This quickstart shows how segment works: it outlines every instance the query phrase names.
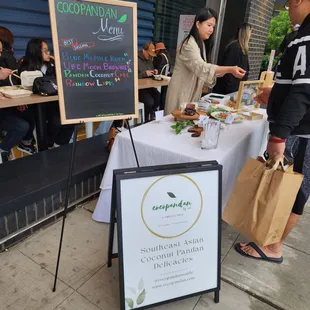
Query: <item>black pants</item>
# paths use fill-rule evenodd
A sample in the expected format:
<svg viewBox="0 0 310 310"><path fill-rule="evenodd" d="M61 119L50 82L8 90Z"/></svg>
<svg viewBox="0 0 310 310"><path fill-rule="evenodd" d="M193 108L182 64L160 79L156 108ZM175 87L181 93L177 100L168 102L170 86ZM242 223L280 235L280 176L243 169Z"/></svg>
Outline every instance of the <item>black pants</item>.
<svg viewBox="0 0 310 310"><path fill-rule="evenodd" d="M15 108L0 109L0 130L5 130L6 134L0 143L0 148L4 151L9 152L15 145L19 144L22 140L29 141L33 139L34 121L34 116L30 108L28 108L24 111L20 112Z"/></svg>
<svg viewBox="0 0 310 310"><path fill-rule="evenodd" d="M159 106L160 106L160 94L158 90L154 88L147 88L149 89L145 89L139 90L139 101L143 103L144 103L145 115L145 120L147 121L149 120L149 116L152 112L156 111Z"/></svg>
<svg viewBox="0 0 310 310"><path fill-rule="evenodd" d="M51 147L55 144L53 143L60 145L64 145L69 143L73 133L74 129L74 125L62 125L61 123L59 106L58 102L51 102L46 104L47 131L48 139L48 146Z"/></svg>
<svg viewBox="0 0 310 310"><path fill-rule="evenodd" d="M308 200L310 195L310 146L309 139L292 136L287 139L285 155L290 161L294 163L294 171L300 173L304 174L304 179L300 189L298 193L292 210L292 213L299 215L303 215L304 207Z"/></svg>
<svg viewBox="0 0 310 310"><path fill-rule="evenodd" d="M27 141L33 140L34 138L33 133L35 126L35 120L34 107L31 105L27 107L26 108L24 111L18 111L17 108L11 108L15 110L14 113L16 115L27 122L29 125L29 129L25 136L24 136L22 140Z"/></svg>

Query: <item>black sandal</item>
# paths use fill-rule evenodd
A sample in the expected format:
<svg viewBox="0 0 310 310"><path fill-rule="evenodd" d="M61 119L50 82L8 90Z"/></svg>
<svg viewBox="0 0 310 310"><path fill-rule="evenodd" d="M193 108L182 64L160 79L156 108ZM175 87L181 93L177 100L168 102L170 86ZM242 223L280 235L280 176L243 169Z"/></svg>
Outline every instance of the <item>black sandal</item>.
<svg viewBox="0 0 310 310"><path fill-rule="evenodd" d="M280 264L283 263L283 257L277 258L273 258L266 256L264 252L253 242L251 242L246 245L251 247L262 257L255 257L244 252L243 251L241 248L241 244L239 243L235 244L235 250L241 255L245 257L269 262L274 263Z"/></svg>

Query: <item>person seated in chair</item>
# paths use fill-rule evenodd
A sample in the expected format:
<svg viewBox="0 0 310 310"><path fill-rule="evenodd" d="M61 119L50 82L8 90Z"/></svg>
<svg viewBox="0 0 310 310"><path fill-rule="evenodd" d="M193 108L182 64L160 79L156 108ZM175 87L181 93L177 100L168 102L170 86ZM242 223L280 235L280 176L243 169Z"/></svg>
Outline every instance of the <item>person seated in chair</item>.
<svg viewBox="0 0 310 310"><path fill-rule="evenodd" d="M148 78L158 74L158 70L154 69L153 61L153 57L156 57L155 47L152 43L148 42L143 45L141 52L139 50L138 59L138 75L139 79ZM160 105L160 95L159 91L155 88L146 88L148 89L139 90L139 101L144 103L145 117L146 123L149 119L149 115L151 115L151 120L154 116L155 112Z"/></svg>
<svg viewBox="0 0 310 310"><path fill-rule="evenodd" d="M47 44L43 39L39 38L33 38L28 42L25 56L22 60L19 70L19 75L24 71L33 71L40 70L44 75L54 77L56 76L54 61L51 56L49 48ZM50 102L45 105L47 121L48 144L49 148L57 147L63 145L65 145L69 143L73 133L74 129L74 125L62 125L61 122L59 106L58 101L54 102Z"/></svg>
<svg viewBox="0 0 310 310"><path fill-rule="evenodd" d="M159 74L161 74L167 76L171 75L170 72L171 57L163 42L158 42L155 47L156 55L153 62L154 64L154 68L158 70Z"/></svg>
<svg viewBox="0 0 310 310"><path fill-rule="evenodd" d="M33 144L34 140L33 139L34 121L32 117L32 114L27 112L25 106L18 106L20 107L4 108L0 109L0 129L1 133L0 150L0 154L1 158L0 162L7 162L11 154L11 150L14 146L18 145L18 149L22 152L26 153L31 155L37 152ZM10 68L6 68L7 62L6 63L2 56L3 48L2 41L0 41L0 87L7 86L8 81L8 77L12 75L14 71Z"/></svg>

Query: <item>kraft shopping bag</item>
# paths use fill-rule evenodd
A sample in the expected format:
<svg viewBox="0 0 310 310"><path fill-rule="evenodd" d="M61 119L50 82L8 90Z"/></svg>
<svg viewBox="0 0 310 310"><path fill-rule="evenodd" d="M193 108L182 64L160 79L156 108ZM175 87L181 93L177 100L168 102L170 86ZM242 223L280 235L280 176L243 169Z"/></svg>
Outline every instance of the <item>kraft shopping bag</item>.
<svg viewBox="0 0 310 310"><path fill-rule="evenodd" d="M238 177L231 195L223 213L223 220L233 227L250 240L261 246L273 244L280 241L285 228L298 192L301 186L303 178L301 174L293 172L292 166L285 170L283 166L283 161L279 160L270 167L271 161L266 162L261 158L255 159L249 158Z"/></svg>

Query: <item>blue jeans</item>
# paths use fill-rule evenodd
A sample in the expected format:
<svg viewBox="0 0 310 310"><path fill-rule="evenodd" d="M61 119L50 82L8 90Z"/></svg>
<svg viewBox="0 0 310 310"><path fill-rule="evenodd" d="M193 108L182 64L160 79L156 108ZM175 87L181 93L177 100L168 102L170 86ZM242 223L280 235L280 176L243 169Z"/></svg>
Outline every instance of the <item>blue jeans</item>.
<svg viewBox="0 0 310 310"><path fill-rule="evenodd" d="M25 120L20 117L16 114L10 109L0 109L0 129L6 132L6 136L4 137L0 143L0 149L4 151L9 152L15 145L19 144L21 140L25 139L26 140L32 140L32 135L33 127Z"/></svg>
<svg viewBox="0 0 310 310"><path fill-rule="evenodd" d="M110 128L112 125L113 121L102 121L97 129L94 134L96 136L104 134L109 132Z"/></svg>
<svg viewBox="0 0 310 310"><path fill-rule="evenodd" d="M304 208L309 198L310 194L310 145L309 141L310 139L297 137L298 136L289 136L286 142L286 149L285 154L288 159L294 164L294 171L303 174L304 176L303 182L299 191L296 198L292 211L292 213L299 215L303 215Z"/></svg>

